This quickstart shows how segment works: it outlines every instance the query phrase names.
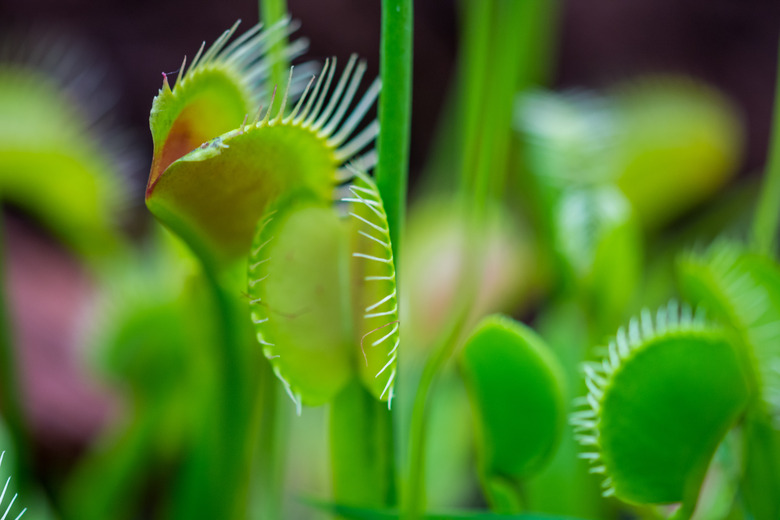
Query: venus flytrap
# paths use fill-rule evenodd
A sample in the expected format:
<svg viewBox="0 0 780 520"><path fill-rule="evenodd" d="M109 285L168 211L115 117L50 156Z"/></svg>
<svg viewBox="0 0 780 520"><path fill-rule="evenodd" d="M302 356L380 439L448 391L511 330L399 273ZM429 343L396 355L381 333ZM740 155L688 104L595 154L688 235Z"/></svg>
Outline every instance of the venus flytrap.
<svg viewBox="0 0 780 520"><path fill-rule="evenodd" d="M321 324L346 322L344 330L335 332L336 340L346 341L352 326L348 318L339 318L350 301L341 294L343 287L355 287L356 306L363 308L364 318L385 317L397 325L392 253L383 206L370 178L344 165L353 158L361 168L373 164L373 152L356 155L372 141L378 131L375 121L351 137L379 93L379 81L374 81L350 115L346 114L361 82L366 65L352 58L334 87L335 61L326 64L316 82L312 79L291 111L285 113L289 91L284 93L284 102L277 113L259 112L256 118L199 146L166 167L153 167L147 191L147 203L154 214L183 237L208 265L221 266L249 257L249 283L250 305L261 343L267 350L269 359L277 359L276 342L292 345L305 343L298 334L308 335L318 327L300 328L294 323L281 331L283 321L327 311L325 303L343 298L344 304L333 306L334 316L321 315ZM360 268L369 274L354 280L339 280L342 263L350 256L336 245L332 255L326 251L347 229L337 211L340 203L363 229L354 231L353 245L352 258L387 265L383 270ZM290 287L318 287L293 280L297 272L319 276L313 265L291 270L286 258L293 254L313 262L331 264L335 271L325 277L333 286L316 306L304 295L289 294ZM171 120L162 110L170 96L187 96L188 80L195 83L200 77L199 67L228 62L232 48L221 51L227 39L221 38L181 80L183 94L164 86L153 109L152 126L157 119ZM356 177L360 180L343 188L353 196L336 199L337 186ZM341 384L337 384L321 398L313 397L308 401L319 404L331 399ZM154 164L165 165L170 132L167 137ZM387 323L379 321L374 328L357 327L361 340ZM389 379L376 397L389 398L391 385ZM386 331L385 336L397 338L398 326ZM386 363L370 369L373 378ZM331 347L332 354L344 350L344 345ZM309 253L293 250L311 245ZM278 302L281 296L288 297L287 304ZM305 376L296 379L301 382L313 379ZM303 357L302 364L315 364ZM347 275L355 269L346 265ZM289 306L303 306L304 312Z"/></svg>
<svg viewBox="0 0 780 520"><path fill-rule="evenodd" d="M616 127L618 132L612 153L618 164L616 183L631 203L643 226L650 229L656 229L708 199L725 185L736 174L743 147L742 124L735 108L720 92L690 78L661 76L644 78L620 85L611 92Z"/></svg>
<svg viewBox="0 0 780 520"><path fill-rule="evenodd" d="M776 263L763 255L746 249L739 243L722 239L702 253L688 253L681 256L677 263L679 283L687 297L707 308L711 314L734 329L739 339L754 380L755 392L748 411L744 429L744 491L748 507L757 518L774 518L780 511L780 503L776 498L780 489L780 436L778 432L780 373L777 369L780 354L777 347L780 336L780 272Z"/></svg>
<svg viewBox="0 0 780 520"><path fill-rule="evenodd" d="M363 171L374 164L377 158L370 146L379 130L377 122L362 122L379 94L380 84L376 79L354 105L366 65L352 56L341 74L336 73L336 59L326 62L318 76L312 77L295 100L292 93L296 80L292 70L285 91L275 90L267 109L252 107L252 88L262 91L258 80L269 66L262 54L266 40L273 39L274 30L285 34L288 22L284 21L265 32L256 29L228 44L234 29L227 32L204 54L199 54L172 89L166 80L154 104L150 121L155 139L155 156L147 190L147 205L155 216L187 242L202 261L223 306L235 299L224 290L244 286L249 299L244 323L252 325L261 348L300 415L302 406L333 402L333 422L350 415L338 412L341 405L367 411L373 400L392 402L399 334L393 255L387 218L375 184ZM243 385L245 349L228 325L240 315L226 311L223 327L234 344L225 351L224 404L251 399ZM372 469L359 485L366 489L387 471L371 451L381 448L370 439L379 434L368 421L364 431L349 432L354 449L363 455L360 466ZM225 427L235 435L244 428L238 423ZM232 118L226 120L223 106L234 107ZM350 383L354 378L362 381L365 391ZM353 393L357 397L341 399L341 391ZM336 451L343 438L331 440ZM347 473L335 469L336 478ZM243 263L249 270L239 274ZM356 498L345 493L344 501ZM281 99L278 110L273 99ZM334 457L334 468L342 457Z"/></svg>
<svg viewBox="0 0 780 520"><path fill-rule="evenodd" d="M582 400L582 409L571 416L584 451L580 455L592 464L591 472L603 475L603 494L638 504L664 504L681 502L682 506L674 518L689 518L694 510L701 485L713 454L727 432L743 415L751 398L752 382L738 344L726 329L708 324L700 312L693 313L689 307L672 301L654 316L643 310L641 317L632 319L627 328L621 328L610 343L602 360L584 364L588 393Z"/></svg>
<svg viewBox="0 0 780 520"><path fill-rule="evenodd" d="M133 162L125 139L108 121L108 114L115 100L113 89L102 80L103 69L86 50L66 41L49 41L48 47L38 39L16 42L6 35L0 47L0 203L14 206L37 223L88 267L90 275L99 272L113 256L122 252L127 245L120 231L121 218L126 207L126 183L121 174ZM0 409L12 436L16 465L15 472L23 488L32 490L32 459L29 420L22 411L25 400L23 387L19 383L21 371L14 352L15 325L5 301L4 280L0 280L0 352ZM0 242L4 242L3 219L0 214ZM0 271L5 275L4 259L0 258ZM4 255L4 247L0 244L0 257Z"/></svg>
<svg viewBox="0 0 780 520"><path fill-rule="evenodd" d="M0 197L4 202L13 204L35 218L59 239L83 258L93 261L106 256L120 247L119 218L127 203L125 182L120 173L128 158L122 136L105 124L103 111L109 110L111 105L100 107L99 79L100 73L83 65L77 67L72 64L88 62L89 57L61 42L61 50L41 49L39 60L52 67L52 62L70 64L57 66L55 70L50 70L38 63L8 62L0 54L0 110L3 114L0 124ZM94 84L93 90L82 91L85 84ZM90 112L90 101L97 106Z"/></svg>
<svg viewBox="0 0 780 520"><path fill-rule="evenodd" d="M468 339L460 357L461 370L467 386L474 413L481 482L484 493L493 510L498 513L521 513L526 507L523 487L526 479L534 475L547 463L559 440L565 418L562 387L563 377L555 356L533 330L506 317L495 315L484 319Z"/></svg>
<svg viewBox="0 0 780 520"><path fill-rule="evenodd" d="M316 405L331 401L357 369L362 381L375 397L391 405L400 327L395 289L395 274L386 218L373 180L359 173L357 182L348 188L353 196L342 199L351 220L346 220L312 197L295 196L295 200L283 199L271 206L258 227L250 258L249 285L250 307L260 343L287 391L298 407L302 404ZM352 294L343 287L352 287Z"/></svg>
<svg viewBox="0 0 780 520"><path fill-rule="evenodd" d="M663 80L625 88L607 96L535 94L521 102L516 123L524 138L522 182L539 206L533 209L539 244L513 237L508 208L499 208L514 169L510 110L515 93L544 75L552 1L475 0L464 5L464 72L450 145L463 147L450 170L460 177L460 205L420 233L418 256L442 271L450 256L460 256L443 292L409 300L437 303L411 317L427 323L409 334L423 347L399 364L402 330L397 269L403 233L411 92L411 0L382 1L382 80L363 86L365 64L352 57L345 65L329 59L313 77L286 66L306 49L305 40L286 42L296 27L286 16L284 0L262 2L267 28L256 26L239 36L234 25L210 47L203 46L176 79L165 77L149 117L155 148L145 197L149 210L196 254L184 288L180 272L163 262L151 273L112 271L128 285L111 297L122 303L103 338L116 379L131 389L139 419L118 433L120 449L72 477L77 506L62 500L72 519L131 516L143 473L171 476L171 487L160 492L163 517L245 519L250 500L262 518L284 518L280 407L304 415L303 407L328 405L332 500L322 508L344 518L537 518L533 512L609 520L627 514L656 519L666 512L656 504L680 504L675 519L693 515L714 452L738 493L722 499L719 514L770 520L778 518L779 460L777 420L780 408L780 273L772 257L724 242L678 261L683 295L709 316L673 301L655 313L627 319L643 285L644 250L652 252L663 239L643 237L707 196L729 177L739 153L739 130L725 102L705 89ZM466 388L452 392L474 411L477 476L493 513L461 510L442 515L426 512L426 434L434 399L433 384L456 352ZM470 329L482 314L528 306L530 285L552 302L541 301L536 325L544 341L529 327L495 314ZM409 290L420 291L427 274L411 267ZM413 364L428 354L415 395ZM681 189L661 204L653 199L679 181ZM589 348L626 321L605 348ZM757 226L764 249L773 227ZM368 117L378 97L380 123ZM400 405L414 401L409 421ZM572 429L583 448L577 460ZM535 285L522 279L527 271L538 277ZM397 481L395 463L408 461ZM367 172L378 162L376 182ZM656 292L673 291L671 281ZM378 155L372 148L380 130Z"/></svg>
<svg viewBox="0 0 780 520"><path fill-rule="evenodd" d="M370 123L354 137L349 139L378 94L379 83L375 82L349 117L344 118L361 81L366 66L352 58L334 87L335 62L326 65L314 85L312 81L291 111L290 87L274 95L284 99L279 110L257 108L245 91L241 97L237 86L262 80L259 70L267 68L259 55L263 48L256 42L268 34L262 32L235 47L224 48L230 30L203 57L195 61L171 91L166 80L153 105L150 123L155 140L155 155L147 189L147 205L154 215L181 236L213 269L223 269L247 256L255 226L266 205L275 198L295 190L311 190L323 201L331 200L334 186L352 177L341 168L347 161L360 159L359 153L376 136L377 124ZM230 121L211 120L227 114L221 107L229 101L236 105ZM214 75L234 88L213 91ZM192 111L198 111L198 125L191 124L187 115ZM198 92L208 87L211 94L206 103ZM370 153L360 165L365 168L373 164ZM237 68L246 61L252 68ZM232 58L237 54L244 57L242 62ZM181 144L179 134L189 137ZM174 104L170 99L185 99Z"/></svg>

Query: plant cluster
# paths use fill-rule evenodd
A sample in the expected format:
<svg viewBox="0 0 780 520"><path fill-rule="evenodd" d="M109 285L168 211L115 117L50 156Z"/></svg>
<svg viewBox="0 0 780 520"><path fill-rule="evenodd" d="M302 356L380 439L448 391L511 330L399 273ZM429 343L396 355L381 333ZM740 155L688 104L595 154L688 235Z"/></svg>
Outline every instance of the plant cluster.
<svg viewBox="0 0 780 520"><path fill-rule="evenodd" d="M31 474L31 450L22 410L9 325L0 338L0 446L11 448L25 506L15 518L341 518L364 519L502 518L775 519L780 518L780 269L775 255L780 202L780 133L776 132L759 200L721 193L740 162L740 120L724 96L691 78L645 78L604 92L544 92L550 69L555 6L547 0L491 0L462 2L462 45L458 77L418 201L406 217L406 185L411 107L412 0L382 0L382 78L364 82L366 64L357 58L303 64L306 48L282 0L261 2L262 22L241 33L237 23L182 64L175 79L165 74L149 116L154 149L144 202L157 223L142 246L126 238L113 217L122 189L114 158L95 142L93 122L77 113L47 77L31 69L0 64L0 108L13 115L0 121L0 195L38 218L89 267L100 287L101 312L92 331L96 364L128 402L128 416L104 436L47 497L40 493ZM45 104L46 120L30 116ZM507 315L534 317L527 325ZM15 493L2 517L10 519ZM684 228L670 225L688 214Z"/></svg>

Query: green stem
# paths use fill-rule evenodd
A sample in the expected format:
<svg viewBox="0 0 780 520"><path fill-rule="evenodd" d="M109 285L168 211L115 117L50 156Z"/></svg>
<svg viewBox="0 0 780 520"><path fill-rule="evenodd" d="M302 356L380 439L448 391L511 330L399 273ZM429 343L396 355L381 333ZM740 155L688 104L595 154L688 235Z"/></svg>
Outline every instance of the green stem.
<svg viewBox="0 0 780 520"><path fill-rule="evenodd" d="M378 111L380 130L377 144L378 160L375 176L376 183L381 196L387 217L391 244L395 267L399 306L403 305L401 281L398 273L402 270L401 243L404 232L404 224L409 167L409 155L411 124L412 93L413 33L413 0L382 0L380 56L380 74L383 87L379 98ZM389 418L386 425L375 424L386 432L388 437L386 443L388 456L394 452L393 423ZM395 381L396 393L402 389L402 378L399 374ZM389 462L389 467L395 470L394 464Z"/></svg>
<svg viewBox="0 0 780 520"><path fill-rule="evenodd" d="M462 16L463 21L463 47L460 80L463 89L461 95L462 101L460 105L463 112L461 146L462 151L460 188L462 197L467 200L471 198L476 184L476 174L479 152L482 146L482 127L483 107L488 81L489 65L491 18L492 1L485 0L480 2L466 2Z"/></svg>
<svg viewBox="0 0 780 520"><path fill-rule="evenodd" d="M269 47L268 55L271 60L271 80L268 93L269 99L276 87L277 89L277 95L271 108L272 113L276 113L280 106L282 101L284 89L286 88L290 64L285 53L288 44L286 36L279 36L273 44ZM266 28L273 26L274 24L288 16L286 0L259 0L259 9L261 16L261 20Z"/></svg>
<svg viewBox="0 0 780 520"><path fill-rule="evenodd" d="M252 518L282 518L282 506L284 474L284 464L286 457L289 432L289 420L280 405L279 383L273 372L270 364L258 348L259 355L255 356L254 362L261 368L257 377L257 385L254 391L257 396L254 406L254 411L250 434L248 438L250 452L255 453L255 478L250 496L252 501Z"/></svg>
<svg viewBox="0 0 780 520"><path fill-rule="evenodd" d="M412 0L382 0L382 10L380 70L383 87L379 101L379 112L380 130L378 140L378 163L376 171L376 182L381 195L387 216L396 269L399 265L399 256L406 202L410 137L412 90L412 56L413 4Z"/></svg>
<svg viewBox="0 0 780 520"><path fill-rule="evenodd" d="M217 345L217 353L220 357L221 378L219 387L222 391L219 414L223 428L221 441L224 442L224 473L220 481L222 485L217 498L226 502L229 512L243 511L244 506L240 504L230 504L230 497L241 496L240 490L244 485L247 468L244 438L247 433L248 402L246 388L247 377L244 349L247 337L248 319L242 325L237 318L243 314L237 309L239 302L212 274L207 274L214 296L219 315L219 323L221 327L222 344Z"/></svg>
<svg viewBox="0 0 780 520"><path fill-rule="evenodd" d="M473 200L477 216L483 214L490 202L502 200L509 167L509 155L512 133L512 115L517 92L543 80L548 74L548 67L555 3L551 0L528 0L521 2L510 0L487 0L468 4L465 12L463 73L464 91L464 106L463 153L461 191L464 198Z"/></svg>
<svg viewBox="0 0 780 520"><path fill-rule="evenodd" d="M770 413L764 409L764 403L756 403L746 415L743 428L744 443L743 454L744 459L741 484L745 505L751 517L760 520L777 519L780 514L780 443L780 436L773 426Z"/></svg>
<svg viewBox="0 0 780 520"><path fill-rule="evenodd" d="M238 298L222 284L218 276L206 268L205 277L213 299L218 333L214 347L212 359L216 366L217 384L213 402L203 404L212 407L213 411L195 443L195 450L187 460L183 480L175 503L174 518L241 518L245 516L249 466L247 444L249 430L248 365L245 349L249 332L249 319L243 323L238 318L246 313Z"/></svg>
<svg viewBox="0 0 780 520"><path fill-rule="evenodd" d="M334 501L341 505L345 505L386 508L395 504L394 462L392 444L391 415L385 404L377 400L362 386L358 380L354 378L340 393L331 404L330 415L331 466L333 471Z"/></svg>
<svg viewBox="0 0 780 520"><path fill-rule="evenodd" d="M426 410L429 394L435 380L441 369L450 358L462 334L470 309L469 304L463 304L452 321L448 330L436 347L433 353L428 359L425 365L417 387L413 404L409 430L409 456L408 473L402 497L403 501L403 511L407 520L419 520L424 512L426 491L425 480L425 451L427 432ZM463 301L472 301L468 297Z"/></svg>
<svg viewBox="0 0 780 520"><path fill-rule="evenodd" d="M774 255L779 221L780 221L780 66L778 66L776 84L772 130L767 168L753 223L753 239L756 246L763 254Z"/></svg>

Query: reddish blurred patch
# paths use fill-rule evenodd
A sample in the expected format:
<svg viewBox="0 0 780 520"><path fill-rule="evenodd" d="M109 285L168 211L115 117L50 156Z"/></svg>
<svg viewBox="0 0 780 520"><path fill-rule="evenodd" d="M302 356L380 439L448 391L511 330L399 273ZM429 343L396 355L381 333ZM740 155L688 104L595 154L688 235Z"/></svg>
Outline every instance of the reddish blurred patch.
<svg viewBox="0 0 780 520"><path fill-rule="evenodd" d="M14 215L4 217L6 295L10 316L12 341L16 347L25 416L43 459L71 457L80 452L101 429L109 423L117 411L117 399L98 384L85 365L81 340L93 299L94 287L85 270L74 257L33 225Z"/></svg>

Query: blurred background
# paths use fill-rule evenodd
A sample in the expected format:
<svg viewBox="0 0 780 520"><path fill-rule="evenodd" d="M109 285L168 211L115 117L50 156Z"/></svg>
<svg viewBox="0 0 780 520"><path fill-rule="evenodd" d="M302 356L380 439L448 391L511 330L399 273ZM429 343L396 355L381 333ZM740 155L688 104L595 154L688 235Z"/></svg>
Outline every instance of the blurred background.
<svg viewBox="0 0 780 520"><path fill-rule="evenodd" d="M744 126L744 149L737 174L740 179L757 179L764 162L769 133L777 58L780 3L770 0L634 0L626 3L607 0L572 0L560 2L550 88L555 89L602 89L646 74L677 74L696 78L717 89L732 101ZM92 82L76 102L102 100L94 117L110 136L105 145L116 151L126 180L123 225L137 238L146 232L150 218L142 201L153 150L148 125L149 108L162 80L161 73L175 73L184 54L192 57L203 39L210 43L239 17L247 28L258 18L256 2L240 0L207 1L107 0L0 0L0 35L5 55L21 61L34 58L36 46L49 41L78 49L68 56L86 66ZM18 376L26 399L24 412L32 430L37 465L44 481L67 471L98 433L122 417L124 409L115 388L92 374L85 359L83 337L88 333L94 283L81 263L33 219L12 205L4 206L5 275L14 339L19 348ZM411 154L411 190L413 199L455 74L458 36L457 2L442 0L416 0L415 11L414 103ZM288 0L289 11L302 23L299 34L310 39L310 58L321 59L334 55L342 59L354 52L368 60L368 77L378 75L379 0ZM4 125L10 116L0 113Z"/></svg>

